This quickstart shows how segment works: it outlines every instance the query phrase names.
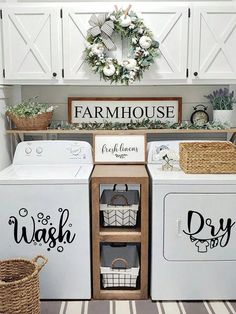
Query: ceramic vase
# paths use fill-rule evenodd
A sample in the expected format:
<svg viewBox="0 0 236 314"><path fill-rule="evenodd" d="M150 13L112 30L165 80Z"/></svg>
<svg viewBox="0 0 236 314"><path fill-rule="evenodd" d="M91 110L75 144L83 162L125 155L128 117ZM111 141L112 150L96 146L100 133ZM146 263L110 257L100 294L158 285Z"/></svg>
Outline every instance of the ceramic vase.
<svg viewBox="0 0 236 314"><path fill-rule="evenodd" d="M233 110L213 110L213 121L219 122L223 123L221 124L228 123L230 126L232 123L232 116Z"/></svg>

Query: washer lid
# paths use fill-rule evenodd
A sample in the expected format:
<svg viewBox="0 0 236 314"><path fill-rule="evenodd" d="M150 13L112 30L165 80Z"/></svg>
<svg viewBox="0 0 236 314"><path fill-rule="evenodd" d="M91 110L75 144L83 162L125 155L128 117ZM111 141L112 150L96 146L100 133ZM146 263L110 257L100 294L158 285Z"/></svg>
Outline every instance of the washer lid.
<svg viewBox="0 0 236 314"><path fill-rule="evenodd" d="M61 165L13 165L7 168L1 172L0 177L0 184L34 184L38 183L42 184L57 183L72 183L83 182L83 181L87 182L93 167L90 165L71 165L63 164Z"/></svg>
<svg viewBox="0 0 236 314"><path fill-rule="evenodd" d="M163 171L160 165L149 164L148 169L152 179L154 185L179 184L177 185L186 184L196 184L194 185L201 184L236 184L236 174L186 174L180 169L178 165L174 165L174 171Z"/></svg>

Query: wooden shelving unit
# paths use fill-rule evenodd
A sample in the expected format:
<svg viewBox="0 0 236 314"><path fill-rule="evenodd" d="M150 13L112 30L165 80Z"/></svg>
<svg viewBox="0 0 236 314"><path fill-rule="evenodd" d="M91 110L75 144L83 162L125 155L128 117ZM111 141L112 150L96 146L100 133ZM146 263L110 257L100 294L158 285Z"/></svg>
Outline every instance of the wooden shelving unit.
<svg viewBox="0 0 236 314"><path fill-rule="evenodd" d="M148 295L148 212L148 192L149 180L145 165L96 165L93 172L91 180L92 188L92 232L93 276L93 299L146 299ZM101 243L110 243L115 242L136 243L140 245L140 275L139 273L140 281L139 288L135 289L124 288L122 289L112 289L102 288L100 270L100 247ZM139 211L140 219L140 223L137 228L129 227L124 228L116 227L102 227L100 224L100 206L99 202L100 198L100 186L106 184L136 184L140 186L140 206Z"/></svg>

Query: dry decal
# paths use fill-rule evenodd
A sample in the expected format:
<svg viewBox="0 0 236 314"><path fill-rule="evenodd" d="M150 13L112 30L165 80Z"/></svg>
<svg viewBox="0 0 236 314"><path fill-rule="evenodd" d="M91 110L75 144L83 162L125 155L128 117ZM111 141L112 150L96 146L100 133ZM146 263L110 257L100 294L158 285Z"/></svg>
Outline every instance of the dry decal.
<svg viewBox="0 0 236 314"><path fill-rule="evenodd" d="M56 250L60 253L64 251L64 246L71 243L74 241L76 234L71 231L72 225L69 220L70 214L68 209L58 208L58 219L53 218L49 215L42 212L37 212L35 216L30 215L28 209L22 207L19 211L17 216L10 216L8 221L9 225L13 226L13 234L15 242L18 244L23 242L27 244L39 245L40 246L47 245L47 251Z"/></svg>
<svg viewBox="0 0 236 314"><path fill-rule="evenodd" d="M187 224L188 230L183 230L184 233L190 237L191 242L193 242L197 248L198 253L207 253L209 249L213 249L218 246L222 247L226 247L230 240L231 232L232 227L235 225L231 218L223 219L225 218L220 218L217 223L218 224L213 224L211 218L205 218L200 212L194 211L188 211ZM202 236L202 234L206 235L210 236Z"/></svg>

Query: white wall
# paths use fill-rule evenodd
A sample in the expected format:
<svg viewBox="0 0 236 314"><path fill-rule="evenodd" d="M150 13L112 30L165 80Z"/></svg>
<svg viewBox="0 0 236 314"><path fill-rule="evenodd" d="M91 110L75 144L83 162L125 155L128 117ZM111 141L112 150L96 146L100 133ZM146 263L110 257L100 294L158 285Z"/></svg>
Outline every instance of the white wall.
<svg viewBox="0 0 236 314"><path fill-rule="evenodd" d="M7 104L14 104L18 102L21 96L20 95L20 87L0 86L0 170L1 170L7 166L8 166L11 160L11 151L10 140L10 136L6 134L6 130L8 127L8 123L5 115L6 107Z"/></svg>

